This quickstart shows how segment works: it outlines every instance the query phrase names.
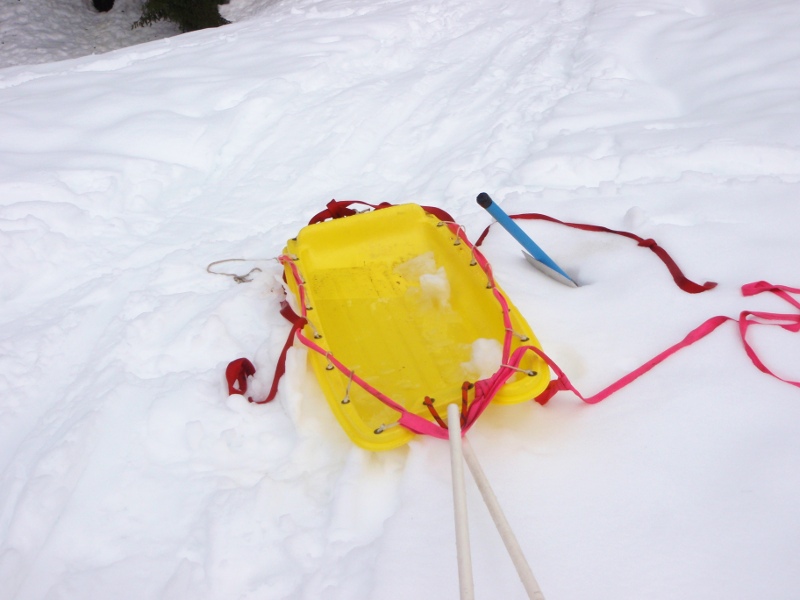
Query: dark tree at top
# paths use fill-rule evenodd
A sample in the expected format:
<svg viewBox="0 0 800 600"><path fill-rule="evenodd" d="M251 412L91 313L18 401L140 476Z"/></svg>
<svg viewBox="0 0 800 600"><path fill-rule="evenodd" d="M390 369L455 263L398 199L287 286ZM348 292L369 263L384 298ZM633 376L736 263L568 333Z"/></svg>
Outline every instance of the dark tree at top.
<svg viewBox="0 0 800 600"><path fill-rule="evenodd" d="M220 26L229 23L220 15L218 7L221 4L227 4L228 0L145 0L142 9L142 16L134 23L134 27L148 26L157 21L166 20L175 22L183 32L187 32L207 28Z"/></svg>

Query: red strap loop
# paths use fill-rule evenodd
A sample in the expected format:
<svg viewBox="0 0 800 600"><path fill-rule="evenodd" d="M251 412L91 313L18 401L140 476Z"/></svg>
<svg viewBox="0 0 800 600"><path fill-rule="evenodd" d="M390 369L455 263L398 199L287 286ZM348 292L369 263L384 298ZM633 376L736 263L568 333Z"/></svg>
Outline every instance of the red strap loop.
<svg viewBox="0 0 800 600"><path fill-rule="evenodd" d="M306 319L296 314L287 301L283 300L281 304L280 314L293 324L285 342L276 365L271 386L267 397L262 400L255 400L251 397L247 397L249 402L257 404L264 404L272 401L277 394L279 382L285 372L285 363L288 351L292 347L296 333L306 324ZM250 361L244 357L233 361L227 367L226 372L229 394L238 394L245 395L248 388L247 377L255 375L256 370Z"/></svg>
<svg viewBox="0 0 800 600"><path fill-rule="evenodd" d="M249 360L245 358L240 358L231 362L226 369L226 378L228 385L228 391L229 395L238 394L244 395L247 390L247 377L255 374L255 368Z"/></svg>
<svg viewBox="0 0 800 600"><path fill-rule="evenodd" d="M355 215L357 210L350 208L353 205L358 205L377 210L394 206L393 204L386 202L381 203L377 205L355 200L349 200L341 201L333 199L327 203L326 209L316 214L310 219L309 224L315 224L330 219L335 219ZM442 209L432 206L421 206L425 211L435 216L445 222L454 222L453 217L448 213Z"/></svg>
<svg viewBox="0 0 800 600"><path fill-rule="evenodd" d="M353 204L367 207L376 210L388 207L393 205L384 202L377 205L367 203L355 200L340 201L333 199L328 202L325 209L312 217L309 222L309 225L321 222L330 219L336 219L354 215L357 211L354 209L350 208Z"/></svg>

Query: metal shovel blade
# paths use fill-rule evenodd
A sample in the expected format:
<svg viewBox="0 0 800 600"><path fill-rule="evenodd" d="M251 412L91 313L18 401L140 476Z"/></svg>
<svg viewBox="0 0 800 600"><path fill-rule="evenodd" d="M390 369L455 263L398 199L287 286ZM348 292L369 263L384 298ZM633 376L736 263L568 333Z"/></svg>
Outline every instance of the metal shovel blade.
<svg viewBox="0 0 800 600"><path fill-rule="evenodd" d="M560 283L561 283L569 287L577 288L579 286L575 281L541 262L525 250L521 250L526 259L530 264L549 277Z"/></svg>

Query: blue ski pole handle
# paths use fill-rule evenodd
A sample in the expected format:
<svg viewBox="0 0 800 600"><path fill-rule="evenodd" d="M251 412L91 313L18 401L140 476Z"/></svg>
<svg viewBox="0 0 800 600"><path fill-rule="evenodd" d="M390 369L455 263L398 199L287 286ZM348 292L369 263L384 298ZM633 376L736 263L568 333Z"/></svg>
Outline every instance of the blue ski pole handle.
<svg viewBox="0 0 800 600"><path fill-rule="evenodd" d="M495 203L487 193L483 192L477 196L477 203L486 210L502 226L514 237L533 258L562 276L574 284L570 276L565 273L522 229Z"/></svg>

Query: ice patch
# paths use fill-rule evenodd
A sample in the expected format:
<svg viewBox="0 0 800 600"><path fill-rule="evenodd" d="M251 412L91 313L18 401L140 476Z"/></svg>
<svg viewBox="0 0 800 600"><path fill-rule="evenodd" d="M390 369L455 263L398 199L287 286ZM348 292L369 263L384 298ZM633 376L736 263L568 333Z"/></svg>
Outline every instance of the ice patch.
<svg viewBox="0 0 800 600"><path fill-rule="evenodd" d="M437 267L433 252L428 252L402 263L394 268L395 272L407 280L412 287L408 290L409 294L416 296L423 306L432 306L436 308L449 308L450 292L450 284L444 267ZM415 286L418 282L419 287Z"/></svg>
<svg viewBox="0 0 800 600"><path fill-rule="evenodd" d="M397 274L410 281L418 281L422 275L436 272L437 268L433 252L431 251L408 260L396 266L394 270Z"/></svg>

